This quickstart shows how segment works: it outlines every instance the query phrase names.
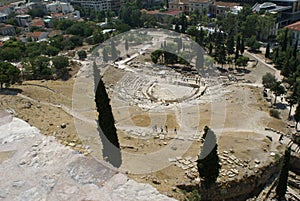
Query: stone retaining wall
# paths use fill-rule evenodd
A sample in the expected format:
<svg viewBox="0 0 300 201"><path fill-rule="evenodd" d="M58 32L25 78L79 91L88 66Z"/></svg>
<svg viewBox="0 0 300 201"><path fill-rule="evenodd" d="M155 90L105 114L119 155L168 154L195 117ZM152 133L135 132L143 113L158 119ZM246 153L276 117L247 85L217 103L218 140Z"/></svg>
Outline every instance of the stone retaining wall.
<svg viewBox="0 0 300 201"><path fill-rule="evenodd" d="M201 200L228 201L242 201L254 196L258 194L264 188L265 184L271 181L276 177L280 170L280 159L279 161L272 163L267 166L263 167L256 173L252 175L246 176L239 180L235 180L229 181L225 183L219 183L209 189L203 189L200 185L190 184L184 184L178 185L178 187L187 191L191 191L196 188L198 188L199 193L201 196Z"/></svg>
<svg viewBox="0 0 300 201"><path fill-rule="evenodd" d="M292 154L291 157L291 161L290 159L291 165L291 170L298 174L300 174L300 155L298 154Z"/></svg>

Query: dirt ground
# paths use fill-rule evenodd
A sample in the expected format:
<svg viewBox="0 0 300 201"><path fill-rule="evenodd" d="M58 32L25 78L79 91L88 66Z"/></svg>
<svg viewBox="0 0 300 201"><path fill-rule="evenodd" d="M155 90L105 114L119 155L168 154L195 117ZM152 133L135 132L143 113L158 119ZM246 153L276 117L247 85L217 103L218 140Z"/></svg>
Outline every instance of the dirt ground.
<svg viewBox="0 0 300 201"><path fill-rule="evenodd" d="M218 140L219 148L219 153L233 149L236 156L242 160L253 160L258 159L267 163L274 159L266 157L270 151L276 151L279 145L268 141L266 137L259 133L265 127L271 127L286 133L286 127L283 121L270 117L268 113L270 104L262 98L262 88L254 86L240 85L229 85L231 92L226 95L226 116L224 130ZM54 81L27 81L20 85L15 85L11 87L22 91L17 95L5 90L0 93L0 109L6 109L10 108L14 110L19 118L23 119L31 125L40 129L43 134L55 136L61 143L66 145L75 142L74 149L84 151L80 141L76 133L73 117L64 110L62 106L72 109L72 93L75 75L79 68L79 66L72 68L72 76L69 80L65 81L58 80ZM149 183L154 186L161 192L183 201L184 195L179 189L173 187L178 183L189 180L182 169L174 165L170 166L159 171L148 175L128 175L138 181ZM159 149L165 145L158 139L151 138L147 139L134 138L119 130L118 133L121 146L128 151L143 153L148 153ZM150 120L149 114L136 107L131 107L129 111L131 120L136 126L148 128L152 126ZM198 130L202 130L204 126L209 124L211 119L211 104L208 103L197 106L201 112L201 119L196 126ZM115 85L122 77L124 73L122 70L111 68L104 73L104 80L107 85ZM243 78L254 82L261 79L262 73L269 70L260 68L253 68L249 66L250 73ZM195 157L199 154L202 142L193 142L185 156ZM180 127L174 111L167 111L167 123L170 128ZM160 184L153 184L153 177L160 179ZM281 112L285 118L287 110ZM119 115L114 110L116 116ZM164 141L168 143L170 139Z"/></svg>

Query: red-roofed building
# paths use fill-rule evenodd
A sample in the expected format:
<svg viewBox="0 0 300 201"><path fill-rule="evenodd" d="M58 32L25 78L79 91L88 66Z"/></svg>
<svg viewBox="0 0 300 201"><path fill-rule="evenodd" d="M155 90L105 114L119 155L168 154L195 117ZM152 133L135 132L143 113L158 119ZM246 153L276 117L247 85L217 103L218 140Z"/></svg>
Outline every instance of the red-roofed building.
<svg viewBox="0 0 300 201"><path fill-rule="evenodd" d="M159 10L151 10L149 11L145 9L142 9L141 12L146 14L149 15L155 15L159 13Z"/></svg>
<svg viewBox="0 0 300 201"><path fill-rule="evenodd" d="M36 19L33 19L29 26L32 27L34 27L45 28L45 24L43 19L39 18L34 18Z"/></svg>
<svg viewBox="0 0 300 201"><path fill-rule="evenodd" d="M184 12L185 11L177 10L170 10L166 11L159 14L165 15L169 15L177 17L178 16Z"/></svg>
<svg viewBox="0 0 300 201"><path fill-rule="evenodd" d="M300 21L299 21L297 22L296 22L285 27L285 28L289 29L292 33L292 41L294 45L296 42L297 40L299 45L300 45Z"/></svg>
<svg viewBox="0 0 300 201"><path fill-rule="evenodd" d="M26 34L27 39L28 38L31 38L33 42L34 41L39 41L47 38L48 34L48 32L30 32Z"/></svg>

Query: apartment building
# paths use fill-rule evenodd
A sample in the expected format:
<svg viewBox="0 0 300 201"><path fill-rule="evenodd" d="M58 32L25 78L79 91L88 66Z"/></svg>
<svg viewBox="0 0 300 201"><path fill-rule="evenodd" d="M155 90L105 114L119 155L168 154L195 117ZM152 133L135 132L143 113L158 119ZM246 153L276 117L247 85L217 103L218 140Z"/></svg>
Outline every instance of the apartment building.
<svg viewBox="0 0 300 201"><path fill-rule="evenodd" d="M113 2L113 0L73 0L72 4L75 5L77 5L81 7L85 10L95 10L99 11L104 10L112 10L112 8L116 9L120 6L118 4Z"/></svg>
<svg viewBox="0 0 300 201"><path fill-rule="evenodd" d="M189 12L193 12L198 9L201 14L206 13L206 14L209 13L210 7L211 4L212 6L213 0L190 0L189 3Z"/></svg>

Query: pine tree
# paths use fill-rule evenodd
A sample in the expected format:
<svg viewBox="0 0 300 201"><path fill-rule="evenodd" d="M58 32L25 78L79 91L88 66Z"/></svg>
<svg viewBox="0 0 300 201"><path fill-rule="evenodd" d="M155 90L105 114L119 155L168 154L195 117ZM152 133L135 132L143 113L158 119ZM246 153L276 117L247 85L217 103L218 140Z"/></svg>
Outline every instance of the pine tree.
<svg viewBox="0 0 300 201"><path fill-rule="evenodd" d="M292 148L288 147L285 152L283 164L280 174L278 182L276 189L276 194L280 199L284 197L287 189L288 179L289 166L290 160L291 149Z"/></svg>
<svg viewBox="0 0 300 201"><path fill-rule="evenodd" d="M221 166L219 163L218 150L218 146L216 142L216 137L214 133L211 129L208 128L207 133L204 144L198 159L197 162L198 171L201 178L204 179L204 185L207 187L216 182Z"/></svg>

